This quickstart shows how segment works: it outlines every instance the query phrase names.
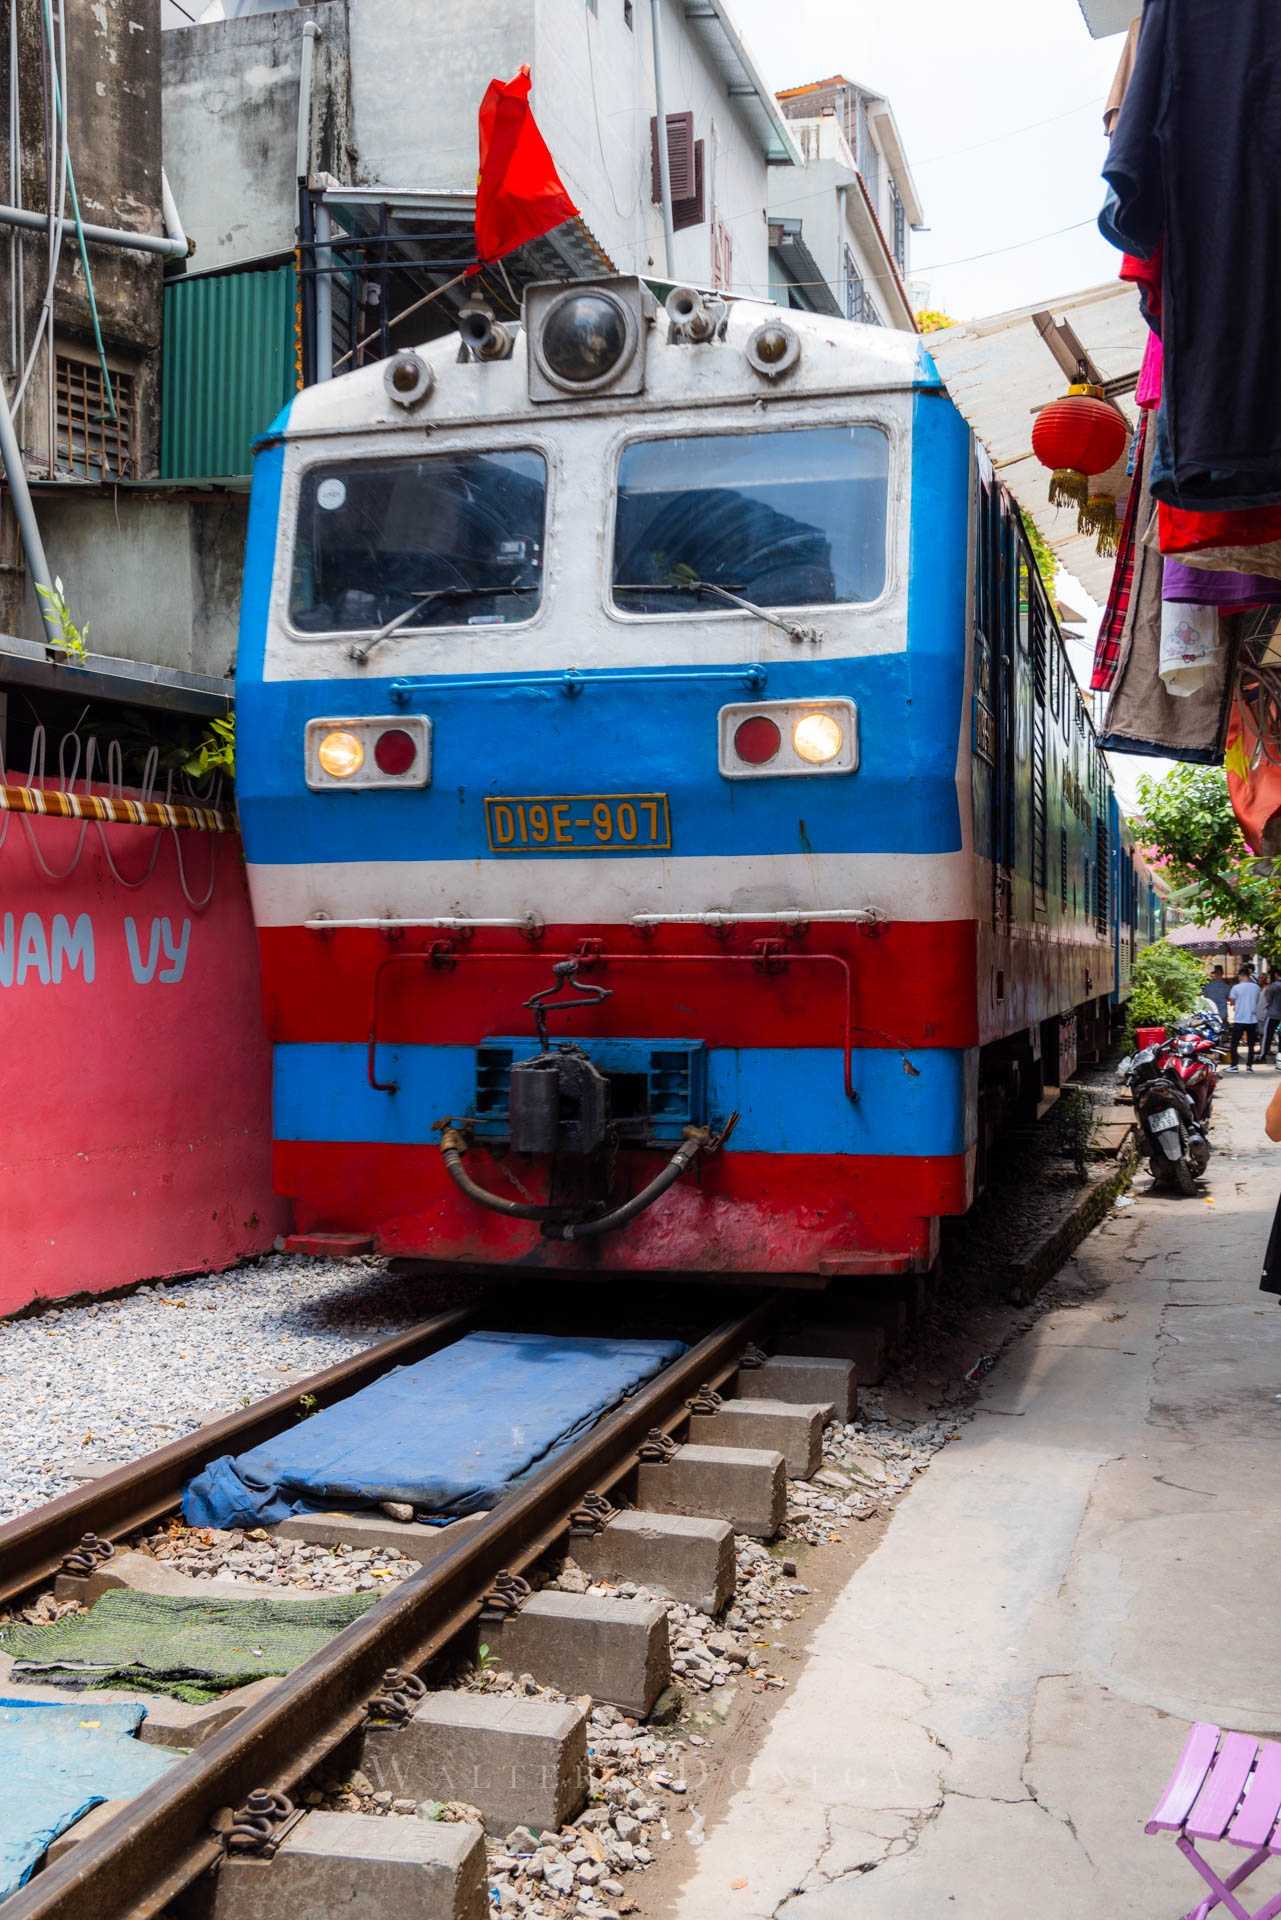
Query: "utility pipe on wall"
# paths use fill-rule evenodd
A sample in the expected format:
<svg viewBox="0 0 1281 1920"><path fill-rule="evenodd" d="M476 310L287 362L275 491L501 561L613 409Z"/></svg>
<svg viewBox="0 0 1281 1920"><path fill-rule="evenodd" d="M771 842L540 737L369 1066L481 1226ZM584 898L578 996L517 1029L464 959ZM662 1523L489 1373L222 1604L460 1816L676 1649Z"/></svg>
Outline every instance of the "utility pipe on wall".
<svg viewBox="0 0 1281 1920"><path fill-rule="evenodd" d="M333 379L333 254L328 242L332 239L333 223L329 208L319 199L315 207L315 251L314 264L317 270L315 279L316 349L315 375L318 383Z"/></svg>
<svg viewBox="0 0 1281 1920"><path fill-rule="evenodd" d="M90 243L115 246L158 254L167 258L186 257L190 250L189 243L164 236L120 230L84 223L82 229L85 239ZM46 231L50 224L50 215L25 208L0 205L0 225L42 231ZM52 223L56 230L75 230L75 221L55 217Z"/></svg>
<svg viewBox="0 0 1281 1920"><path fill-rule="evenodd" d="M308 180L311 170L311 110L313 86L315 43L321 36L321 30L313 20L303 24L300 62L296 157L296 177L300 180Z"/></svg>
<svg viewBox="0 0 1281 1920"><path fill-rule="evenodd" d="M655 95L657 146L660 195L664 236L665 270L668 278L675 280L675 250L667 127L661 46L661 0L650 0L653 75Z"/></svg>
<svg viewBox="0 0 1281 1920"><path fill-rule="evenodd" d="M161 169L162 216L166 234L173 242L181 245L188 256L196 250L184 228L166 172Z"/></svg>
<svg viewBox="0 0 1281 1920"><path fill-rule="evenodd" d="M25 468L4 385L0 381L0 456L18 522L27 568L35 587L52 590L53 585L29 488ZM36 596L46 637L50 644L57 644L60 638L60 630L47 593L37 592Z"/></svg>

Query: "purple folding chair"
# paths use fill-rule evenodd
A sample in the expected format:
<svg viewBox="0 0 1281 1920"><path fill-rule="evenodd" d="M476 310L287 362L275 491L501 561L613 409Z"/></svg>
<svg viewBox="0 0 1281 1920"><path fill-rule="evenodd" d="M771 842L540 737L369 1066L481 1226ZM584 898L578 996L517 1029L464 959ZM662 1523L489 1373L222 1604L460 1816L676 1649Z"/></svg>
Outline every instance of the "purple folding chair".
<svg viewBox="0 0 1281 1920"><path fill-rule="evenodd" d="M1176 1844L1211 1890L1211 1897L1202 1900L1182 1920L1204 1920L1221 1905L1237 1920L1273 1920L1281 1911L1281 1892L1253 1912L1241 1903L1235 1893L1266 1860L1281 1855L1281 1831L1277 1831L1281 1807L1281 1745L1198 1722L1191 1728L1174 1772L1144 1831L1149 1834L1169 1832L1177 1834ZM1249 1851L1247 1859L1224 1879L1198 1850L1198 1843L1222 1841Z"/></svg>

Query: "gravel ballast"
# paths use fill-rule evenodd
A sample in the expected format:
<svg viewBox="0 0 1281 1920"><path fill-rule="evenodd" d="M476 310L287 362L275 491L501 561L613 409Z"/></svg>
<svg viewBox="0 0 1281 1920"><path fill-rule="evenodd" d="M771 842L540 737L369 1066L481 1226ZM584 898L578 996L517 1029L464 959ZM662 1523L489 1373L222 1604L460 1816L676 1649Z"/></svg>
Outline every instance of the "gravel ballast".
<svg viewBox="0 0 1281 1920"><path fill-rule="evenodd" d="M327 1261L275 1253L222 1274L147 1286L126 1297L74 1304L0 1323L0 1522L80 1484L86 1466L122 1463L167 1444L218 1416L272 1393L466 1298L467 1282L395 1279L377 1260Z"/></svg>

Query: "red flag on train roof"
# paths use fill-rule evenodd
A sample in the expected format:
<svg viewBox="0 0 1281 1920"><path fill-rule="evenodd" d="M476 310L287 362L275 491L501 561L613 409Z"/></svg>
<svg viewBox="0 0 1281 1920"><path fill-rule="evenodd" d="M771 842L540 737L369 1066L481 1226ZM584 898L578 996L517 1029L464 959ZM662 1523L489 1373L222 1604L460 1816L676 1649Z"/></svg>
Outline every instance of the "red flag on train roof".
<svg viewBox="0 0 1281 1920"><path fill-rule="evenodd" d="M511 81L491 80L479 110L479 168L475 213L476 247L481 262L496 260L577 215L578 210L568 196L529 105L531 73L526 64Z"/></svg>

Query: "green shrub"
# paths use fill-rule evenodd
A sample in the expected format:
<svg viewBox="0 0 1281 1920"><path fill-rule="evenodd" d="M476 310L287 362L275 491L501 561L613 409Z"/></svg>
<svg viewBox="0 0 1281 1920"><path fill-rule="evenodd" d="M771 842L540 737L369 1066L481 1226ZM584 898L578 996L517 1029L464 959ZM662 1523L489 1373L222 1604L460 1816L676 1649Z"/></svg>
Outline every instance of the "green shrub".
<svg viewBox="0 0 1281 1920"><path fill-rule="evenodd" d="M1132 1048L1137 1027L1168 1025L1190 1012L1203 991L1205 976L1203 965L1196 957L1162 941L1147 948L1138 956L1133 969L1131 995L1127 1009L1127 1041Z"/></svg>

